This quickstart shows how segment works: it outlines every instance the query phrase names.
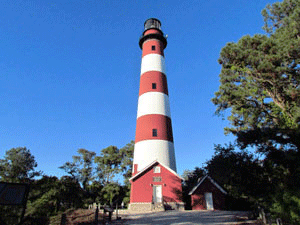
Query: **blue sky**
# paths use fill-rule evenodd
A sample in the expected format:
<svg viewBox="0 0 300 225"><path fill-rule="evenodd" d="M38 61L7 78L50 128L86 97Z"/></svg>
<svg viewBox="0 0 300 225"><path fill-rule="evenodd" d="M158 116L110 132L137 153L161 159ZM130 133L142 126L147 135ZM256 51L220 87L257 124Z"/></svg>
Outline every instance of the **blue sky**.
<svg viewBox="0 0 300 225"><path fill-rule="evenodd" d="M215 107L211 102L214 92L218 90L220 66L217 62L221 48L228 42L236 41L244 35L249 34L262 33L263 19L260 12L268 4L276 1L216 0L207 1L201 0L136 1L56 0L52 1L44 0L2 0L0 10L0 159L4 156L5 152L13 147L26 146L36 158L38 169L43 171L48 175L60 176L65 175L58 167L71 160L72 155L76 155L79 148L95 151L99 156L100 150L112 144L120 148L134 139L135 131L140 71L141 53L138 43L146 18L155 17L161 21L164 33L168 35L168 45L165 51L167 73L178 174L182 174L184 170L199 167L213 155L214 144L223 144L233 140L233 137L224 135L223 128L227 125L227 121L214 115Z"/></svg>

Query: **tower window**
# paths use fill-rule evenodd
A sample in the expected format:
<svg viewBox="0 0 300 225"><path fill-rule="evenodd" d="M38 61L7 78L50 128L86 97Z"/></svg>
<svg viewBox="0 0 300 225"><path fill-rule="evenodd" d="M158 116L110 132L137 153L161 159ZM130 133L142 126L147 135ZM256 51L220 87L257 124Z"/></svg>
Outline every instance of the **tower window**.
<svg viewBox="0 0 300 225"><path fill-rule="evenodd" d="M153 129L152 132L153 137L157 137L157 129Z"/></svg>
<svg viewBox="0 0 300 225"><path fill-rule="evenodd" d="M156 48L156 46L153 45L152 48L153 52Z"/></svg>
<svg viewBox="0 0 300 225"><path fill-rule="evenodd" d="M156 89L156 83L152 83L152 89Z"/></svg>

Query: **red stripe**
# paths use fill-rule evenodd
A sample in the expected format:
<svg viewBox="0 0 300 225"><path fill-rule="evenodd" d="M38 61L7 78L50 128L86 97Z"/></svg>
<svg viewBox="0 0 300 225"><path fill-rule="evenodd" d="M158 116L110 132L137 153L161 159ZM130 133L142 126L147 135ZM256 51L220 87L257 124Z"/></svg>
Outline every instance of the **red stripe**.
<svg viewBox="0 0 300 225"><path fill-rule="evenodd" d="M148 71L141 76L140 81L140 85L139 96L147 92L159 92L164 93L167 95L168 95L168 91L167 82L166 76L162 73L158 71ZM156 89L152 89L152 84L155 83L156 85Z"/></svg>
<svg viewBox="0 0 300 225"><path fill-rule="evenodd" d="M136 132L135 143L145 140L156 140L154 139L161 140L165 140L173 142L172 126L170 118L166 116L157 114L152 114L150 115L145 115L137 119ZM153 132L152 134L153 129L157 129L157 137L153 137Z"/></svg>
<svg viewBox="0 0 300 225"><path fill-rule="evenodd" d="M143 35L146 36L146 35L155 33L156 34L161 34L162 36L162 32L156 29L151 29L147 30Z"/></svg>
<svg viewBox="0 0 300 225"><path fill-rule="evenodd" d="M151 39L143 43L143 50L142 57L148 54L158 54L164 56L163 45L164 44L160 41L156 39ZM152 50L152 46L155 46L155 50Z"/></svg>

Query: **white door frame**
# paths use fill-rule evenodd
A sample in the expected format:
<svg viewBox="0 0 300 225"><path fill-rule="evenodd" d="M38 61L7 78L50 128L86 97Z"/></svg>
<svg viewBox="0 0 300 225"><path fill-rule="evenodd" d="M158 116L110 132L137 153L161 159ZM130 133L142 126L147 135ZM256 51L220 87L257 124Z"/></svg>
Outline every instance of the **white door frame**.
<svg viewBox="0 0 300 225"><path fill-rule="evenodd" d="M208 210L214 210L213 203L213 196L211 192L205 192L204 195L205 196L206 208Z"/></svg>
<svg viewBox="0 0 300 225"><path fill-rule="evenodd" d="M162 185L153 185L153 202L156 203L161 203L162 201Z"/></svg>

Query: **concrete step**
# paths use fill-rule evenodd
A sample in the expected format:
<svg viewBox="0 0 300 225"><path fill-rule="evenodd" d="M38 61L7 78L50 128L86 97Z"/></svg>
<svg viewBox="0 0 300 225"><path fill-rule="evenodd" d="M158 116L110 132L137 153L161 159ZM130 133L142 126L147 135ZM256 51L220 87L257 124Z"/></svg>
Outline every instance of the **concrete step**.
<svg viewBox="0 0 300 225"><path fill-rule="evenodd" d="M152 206L152 211L156 211L154 212L161 211L165 211L165 209L163 203L153 203Z"/></svg>

